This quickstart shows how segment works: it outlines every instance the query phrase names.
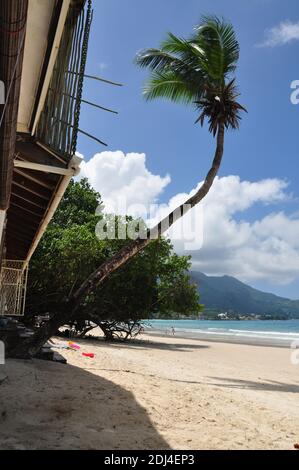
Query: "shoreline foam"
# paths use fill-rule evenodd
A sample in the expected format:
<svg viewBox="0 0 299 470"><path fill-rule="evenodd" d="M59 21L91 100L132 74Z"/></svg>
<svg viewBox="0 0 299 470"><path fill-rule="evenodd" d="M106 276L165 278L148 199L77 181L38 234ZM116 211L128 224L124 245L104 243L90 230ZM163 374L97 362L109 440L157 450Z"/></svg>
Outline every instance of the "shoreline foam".
<svg viewBox="0 0 299 470"><path fill-rule="evenodd" d="M231 329L220 331L212 331L212 329L202 330L187 330L175 328L175 337L182 339L189 339L203 341L222 342L226 343L250 345L255 346L264 346L273 347L294 348L299 347L299 333L286 332L260 331L236 330ZM172 336L171 332L166 330L155 328L147 328L144 333L151 336L168 337Z"/></svg>

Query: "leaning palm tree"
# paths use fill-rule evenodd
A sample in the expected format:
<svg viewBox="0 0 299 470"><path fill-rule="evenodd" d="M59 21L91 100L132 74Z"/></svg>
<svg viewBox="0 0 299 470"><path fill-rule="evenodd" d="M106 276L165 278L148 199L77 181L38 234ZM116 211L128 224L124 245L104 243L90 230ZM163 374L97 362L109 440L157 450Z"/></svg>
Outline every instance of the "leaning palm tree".
<svg viewBox="0 0 299 470"><path fill-rule="evenodd" d="M150 77L144 89L144 95L147 100L166 98L174 102L191 103L197 112L196 123L203 125L206 119L209 125L209 130L216 139L216 149L212 165L204 181L195 194L152 229L148 230L146 238L138 238L127 245L111 258L100 266L71 296L66 303L64 314L60 313L56 315L18 350L20 354L24 354L24 347L31 356L44 344L45 340L54 334L58 327L74 318L80 305L87 295L109 276L113 272L150 243L153 237L159 236L190 209L200 202L207 194L211 187L219 169L223 154L225 129L238 129L241 110L245 110L236 100L238 94L233 76L239 56L239 46L232 25L216 17L204 17L192 36L188 39L182 39L170 33L159 49L148 49L141 52L137 55L136 61L138 65L151 71Z"/></svg>
<svg viewBox="0 0 299 470"><path fill-rule="evenodd" d="M147 100L162 98L193 105L197 113L196 123L203 125L206 119L209 125L209 130L216 139L216 149L212 165L203 183L196 193L185 202L185 206L193 207L205 197L212 185L220 167L223 154L225 129L238 129L241 117L239 112L247 110L235 100L239 97L234 76L239 56L239 45L232 25L224 20L214 16L205 16L195 30L194 34L188 39L179 38L170 32L158 49L147 49L140 52L136 58L136 64L151 71L150 77L144 88L144 95Z"/></svg>

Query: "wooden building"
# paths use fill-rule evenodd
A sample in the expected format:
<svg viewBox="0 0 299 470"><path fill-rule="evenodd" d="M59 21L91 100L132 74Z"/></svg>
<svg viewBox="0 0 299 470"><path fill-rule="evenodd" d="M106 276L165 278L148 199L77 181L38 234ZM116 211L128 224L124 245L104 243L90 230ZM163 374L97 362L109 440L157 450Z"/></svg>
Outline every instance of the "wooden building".
<svg viewBox="0 0 299 470"><path fill-rule="evenodd" d="M4 103L0 107L0 315L22 315L24 311L28 264L71 179L79 170L80 159L75 155L89 34L92 19L91 0L1 0L0 5L0 79L5 91Z"/></svg>

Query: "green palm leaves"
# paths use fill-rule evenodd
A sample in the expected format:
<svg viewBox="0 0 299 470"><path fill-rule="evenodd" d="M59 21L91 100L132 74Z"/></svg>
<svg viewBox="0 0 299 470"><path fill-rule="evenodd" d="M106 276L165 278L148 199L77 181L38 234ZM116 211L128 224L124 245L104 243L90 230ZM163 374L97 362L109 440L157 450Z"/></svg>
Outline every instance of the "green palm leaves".
<svg viewBox="0 0 299 470"><path fill-rule="evenodd" d="M232 25L216 17L203 17L201 23L196 27L193 35L188 39L181 38L169 33L158 49L147 49L140 52L136 58L136 63L141 67L150 69L151 74L144 88L144 95L147 101L161 97L176 102L193 103L200 113L199 117L196 122L203 124L206 117L209 122L210 130L215 136L220 122L228 128L237 128L240 118L239 110L246 110L236 102L237 92L234 80L230 80L236 67L239 56L239 45Z"/></svg>
<svg viewBox="0 0 299 470"><path fill-rule="evenodd" d="M206 77L216 85L224 85L225 80L233 71L234 73L239 57L239 45L232 25L216 17L203 17L201 24L196 28L196 32L193 38L194 42L200 46L202 50L202 66L205 72Z"/></svg>

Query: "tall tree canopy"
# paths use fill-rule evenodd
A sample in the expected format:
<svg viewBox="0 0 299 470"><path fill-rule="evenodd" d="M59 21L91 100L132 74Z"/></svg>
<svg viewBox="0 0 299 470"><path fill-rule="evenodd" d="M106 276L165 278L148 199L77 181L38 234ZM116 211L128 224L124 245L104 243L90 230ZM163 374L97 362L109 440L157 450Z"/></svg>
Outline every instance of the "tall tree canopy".
<svg viewBox="0 0 299 470"><path fill-rule="evenodd" d="M79 182L71 182L66 194L32 260L29 279L27 310L28 317L43 313L55 314L65 308L64 299L83 282L90 272L119 250L121 246L128 243L126 240L98 240L95 233L96 224L101 216L94 215L101 200L99 194L92 189L85 178ZM141 253L112 275L107 282L93 291L86 299L74 320L105 320L122 322L135 321L146 318L157 312L164 315L175 312L183 314L197 314L200 310L199 301L196 286L190 283L190 279L187 271L190 265L189 257L173 254L171 243L165 239L159 239L150 245ZM128 218L122 218L121 223L125 225Z"/></svg>

